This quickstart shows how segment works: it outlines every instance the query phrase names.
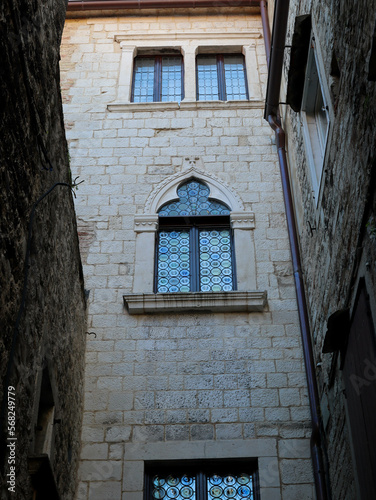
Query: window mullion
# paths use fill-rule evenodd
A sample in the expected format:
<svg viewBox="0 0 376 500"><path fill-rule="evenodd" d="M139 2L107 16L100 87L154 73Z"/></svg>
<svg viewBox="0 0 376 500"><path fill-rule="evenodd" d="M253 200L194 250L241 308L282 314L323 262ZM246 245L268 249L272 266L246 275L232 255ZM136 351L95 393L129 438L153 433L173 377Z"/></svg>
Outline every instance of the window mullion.
<svg viewBox="0 0 376 500"><path fill-rule="evenodd" d="M207 500L207 494L206 475L202 472L198 472L196 478L197 483L196 496L196 500Z"/></svg>
<svg viewBox="0 0 376 500"><path fill-rule="evenodd" d="M182 101L185 97L184 79L185 72L184 65L184 61L182 56L181 61L181 97Z"/></svg>
<svg viewBox="0 0 376 500"><path fill-rule="evenodd" d="M155 59L154 83L154 90L153 101L156 102L160 102L161 100L161 93L162 81L161 83L162 75L162 56L156 56Z"/></svg>
<svg viewBox="0 0 376 500"><path fill-rule="evenodd" d="M217 67L218 81L219 95L219 99L225 101L226 99L226 91L225 76L224 63L224 59L223 55L217 55Z"/></svg>

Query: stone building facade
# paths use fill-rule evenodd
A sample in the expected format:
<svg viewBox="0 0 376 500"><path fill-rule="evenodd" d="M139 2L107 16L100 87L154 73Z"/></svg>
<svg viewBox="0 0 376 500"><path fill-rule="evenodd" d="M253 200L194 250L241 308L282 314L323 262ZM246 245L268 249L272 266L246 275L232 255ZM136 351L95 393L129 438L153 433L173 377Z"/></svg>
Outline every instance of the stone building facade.
<svg viewBox="0 0 376 500"><path fill-rule="evenodd" d="M292 46L285 53L279 101L289 104L280 107L283 127L287 138L286 147L300 248L320 395L322 419L322 438L327 450L327 473L333 498L342 500L375 498L376 492L374 473L376 435L373 415L376 397L375 378L375 323L376 315L375 270L375 126L376 95L375 90L375 36L376 2L358 2L316 1L291 1L288 13L287 34L283 45Z"/></svg>
<svg viewBox="0 0 376 500"><path fill-rule="evenodd" d="M32 2L27 0L1 3L0 12L1 95L0 148L1 203L0 270L1 337L0 342L1 416L0 499L57 498L71 500L75 493L82 417L86 314L83 281L69 167L68 151L65 137L59 81L59 48L64 23L66 6L63 1Z"/></svg>
<svg viewBox="0 0 376 500"><path fill-rule="evenodd" d="M142 499L149 467L168 467L172 474L183 460L205 466L214 461L220 467L236 463L241 470L249 460L258 471L261 500L314 498L309 446L310 418L295 295L279 171L272 131L263 119L267 70L260 10L252 7L210 8L68 12L63 38L61 68L65 120L73 174L85 180L77 194L76 205L86 285L89 294L89 333L87 347L84 418L78 499ZM229 208L228 223L233 234L237 279L236 290L155 293L156 236L164 226L158 211L179 197L178 190L192 179L207 187L211 198ZM179 102L132 102L132 78L136 58L162 56L171 52L184 60L184 98ZM199 100L196 94L196 59L201 55L234 54L244 56L248 91L247 99L227 100Z"/></svg>

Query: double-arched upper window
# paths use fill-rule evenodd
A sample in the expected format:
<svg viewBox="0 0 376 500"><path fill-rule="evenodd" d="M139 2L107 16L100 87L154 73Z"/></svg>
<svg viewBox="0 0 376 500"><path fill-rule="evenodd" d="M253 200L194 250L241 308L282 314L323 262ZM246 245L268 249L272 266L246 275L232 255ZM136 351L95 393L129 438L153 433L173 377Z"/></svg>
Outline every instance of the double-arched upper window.
<svg viewBox="0 0 376 500"><path fill-rule="evenodd" d="M166 203L159 211L159 231L157 236L156 255L155 290L160 293L175 292L204 291L230 291L235 289L233 242L229 216L231 209L223 203L209 198L210 191L207 185L195 179L191 179L180 186L177 191L179 199Z"/></svg>

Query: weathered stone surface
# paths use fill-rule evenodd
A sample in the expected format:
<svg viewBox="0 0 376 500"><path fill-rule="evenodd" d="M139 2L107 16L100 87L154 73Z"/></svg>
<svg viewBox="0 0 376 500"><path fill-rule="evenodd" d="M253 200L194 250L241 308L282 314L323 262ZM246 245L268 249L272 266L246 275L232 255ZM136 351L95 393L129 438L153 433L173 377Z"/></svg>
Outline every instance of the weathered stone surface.
<svg viewBox="0 0 376 500"><path fill-rule="evenodd" d="M62 50L62 73L65 119L69 126L69 144L74 175L80 173L86 181L75 204L83 234L86 286L90 289L89 324L98 337L88 337L87 375L85 413L90 430L83 429L83 445L124 444L125 456L116 455L116 460L132 461L132 446L159 447L158 459L173 459L189 445L199 445L200 455L193 454L184 458L207 458L205 450L217 443L215 458L228 458L229 442L235 450L255 439L272 436L272 441L306 438L309 433L309 410L302 394L305 384L291 265L277 159L269 126L263 120L263 101L254 98L247 102L196 102L195 98L181 103L150 103L138 105L125 102L124 79L131 80L129 50L123 61L122 51L138 38L143 48L148 46L150 37L163 37L157 44L170 43L180 46L175 37L182 35L186 45L185 61L193 40L200 46L222 44L219 33L228 40L235 37L251 60L252 89L265 90L266 62L259 15L252 9L221 8L217 10L182 10L176 16L164 10L150 17L139 11L119 17L67 19ZM199 297L178 311L169 299L172 310L145 309L131 316L122 304L122 295L152 293L156 213L148 214L156 195L173 177L188 172L189 162L231 193L234 230L242 233L237 264L245 263L245 273L240 276L248 291L266 289L268 302L264 307L228 312L220 307L214 312ZM280 498L277 456L263 462L272 481L264 485L265 498ZM185 73L190 97L195 91L194 56L191 71ZM89 498L93 480L85 476L82 496ZM142 495L138 487L122 490L126 498ZM94 447L85 448L82 463L95 461L88 455ZM304 480L312 473L307 462ZM117 34L121 37L121 46L114 40ZM257 38L247 38L256 29ZM288 384L291 373L297 376ZM248 258L253 248L254 260ZM290 461L305 458L298 455Z"/></svg>
<svg viewBox="0 0 376 500"><path fill-rule="evenodd" d="M346 417L346 402L343 390L342 373L337 355L321 354L329 316L337 310L354 307L359 280L364 278L369 296L374 326L376 315L376 302L375 263L376 249L374 232L376 200L375 174L376 170L375 145L376 94L374 81L369 81L370 57L375 30L376 2L363 0L354 5L351 1L312 1L290 2L291 8L286 45L290 44L295 16L311 13L321 81L328 90L326 97L332 114L323 167L320 191L314 198L308 156L304 141L300 114L284 107L284 125L288 134L288 149L301 248L302 264L310 313L310 321L316 361L319 365L317 374L323 411L331 487L333 498L349 499L356 497L355 474L351 452L349 422ZM284 71L286 77L289 66L289 56L287 51Z"/></svg>
<svg viewBox="0 0 376 500"><path fill-rule="evenodd" d="M73 499L75 488L77 461L80 446L80 432L83 395L83 359L85 347L85 301L74 208L71 190L66 186L58 186L37 205L31 228L30 257L27 269L27 286L24 274L29 222L33 204L57 182L71 183L68 154L63 125L58 69L59 49L65 14L65 1L34 2L27 0L3 2L0 8L0 47L1 61L0 92L1 96L0 153L1 204L0 209L0 297L1 319L0 364L1 394L5 383L16 388L16 498L31 498L30 478L28 474L27 458L37 451L35 440L42 370L48 367L54 398L56 424L54 428L50 458L53 472L61 499ZM8 465L1 463L1 498L8 498L4 476L9 472ZM4 377L9 366L9 379ZM2 445L2 460L6 459Z"/></svg>

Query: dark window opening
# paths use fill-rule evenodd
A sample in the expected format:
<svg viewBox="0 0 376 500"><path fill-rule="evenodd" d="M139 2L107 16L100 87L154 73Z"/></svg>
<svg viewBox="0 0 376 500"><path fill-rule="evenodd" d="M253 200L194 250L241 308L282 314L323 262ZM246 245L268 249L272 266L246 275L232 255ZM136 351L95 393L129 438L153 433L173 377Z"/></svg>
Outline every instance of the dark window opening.
<svg viewBox="0 0 376 500"><path fill-rule="evenodd" d="M38 411L37 422L35 428L35 441L34 452L36 455L45 454L45 453L50 454L52 446L54 417L55 413L55 407L52 389L49 376L48 370L46 367L43 371L39 404Z"/></svg>
<svg viewBox="0 0 376 500"><path fill-rule="evenodd" d="M336 55L334 51L333 51L332 55L330 75L330 89L333 101L334 112L336 112L338 104L339 93L340 79L340 70Z"/></svg>
<svg viewBox="0 0 376 500"><path fill-rule="evenodd" d="M311 35L311 15L302 15L295 18L294 32L293 34L290 53L290 65L288 75L288 79L286 101L295 112L299 112L301 109L305 81L307 61Z"/></svg>
<svg viewBox="0 0 376 500"><path fill-rule="evenodd" d="M49 368L45 367L42 372L39 398L37 412L34 422L34 434L31 447L31 453L28 459L28 470L30 477L32 488L32 496L33 500L59 500L60 498L55 479L53 464L54 432L55 414L55 403L53 378L51 381Z"/></svg>
<svg viewBox="0 0 376 500"><path fill-rule="evenodd" d="M248 95L244 56L241 54L224 54L216 55L199 55L196 60L197 70L197 100L221 100L225 101L236 100L248 100Z"/></svg>
<svg viewBox="0 0 376 500"><path fill-rule="evenodd" d="M207 500L259 500L259 486L256 460L235 460L221 461L217 460L205 461L197 461L173 462L145 463L145 489L144 500L168 499Z"/></svg>

